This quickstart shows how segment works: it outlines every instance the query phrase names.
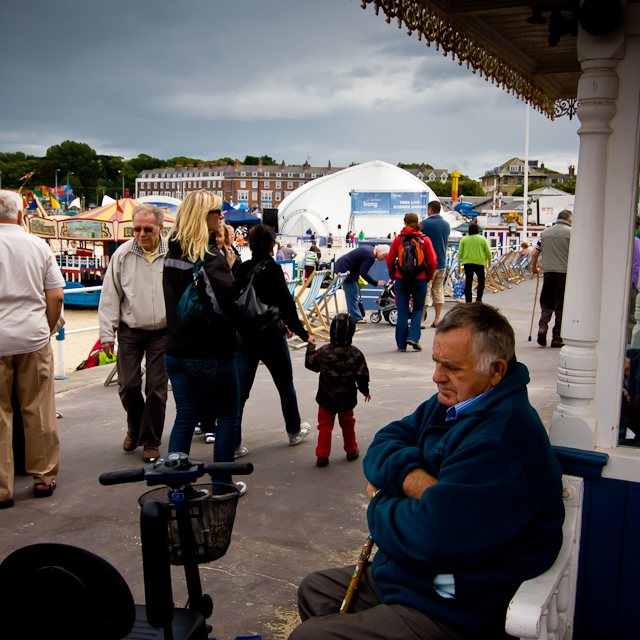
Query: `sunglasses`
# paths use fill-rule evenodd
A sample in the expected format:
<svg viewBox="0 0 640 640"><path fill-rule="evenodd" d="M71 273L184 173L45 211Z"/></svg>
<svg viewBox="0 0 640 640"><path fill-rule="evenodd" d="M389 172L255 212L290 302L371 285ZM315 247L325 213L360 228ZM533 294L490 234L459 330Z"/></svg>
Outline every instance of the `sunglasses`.
<svg viewBox="0 0 640 640"><path fill-rule="evenodd" d="M156 227L133 227L133 232L137 234L142 233L140 232L144 231L148 234L152 233L155 231Z"/></svg>
<svg viewBox="0 0 640 640"><path fill-rule="evenodd" d="M221 210L219 209L212 209L207 212L207 215L212 214L216 214L221 215Z"/></svg>

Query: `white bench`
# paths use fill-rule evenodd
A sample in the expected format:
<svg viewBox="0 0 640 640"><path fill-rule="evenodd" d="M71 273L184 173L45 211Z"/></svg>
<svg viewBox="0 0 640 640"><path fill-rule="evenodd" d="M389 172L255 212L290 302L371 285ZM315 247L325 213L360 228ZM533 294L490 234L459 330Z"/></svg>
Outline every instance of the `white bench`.
<svg viewBox="0 0 640 640"><path fill-rule="evenodd" d="M576 591L583 497L583 479L575 476L563 475L563 496L565 507L565 520L563 526L563 543L555 563L547 572L522 584L510 602L506 619L506 632L517 639L568 640L572 638Z"/></svg>

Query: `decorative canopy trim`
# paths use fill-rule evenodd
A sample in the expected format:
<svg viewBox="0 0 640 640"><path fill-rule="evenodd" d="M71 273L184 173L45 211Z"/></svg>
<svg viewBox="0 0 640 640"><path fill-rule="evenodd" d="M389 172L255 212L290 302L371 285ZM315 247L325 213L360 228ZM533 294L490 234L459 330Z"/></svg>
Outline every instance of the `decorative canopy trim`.
<svg viewBox="0 0 640 640"><path fill-rule="evenodd" d="M442 47L444 57L451 55L452 59L458 59L459 65L465 64L473 73L477 73L528 103L552 120L560 115L572 114L568 108L557 110L556 100L541 90L520 73L491 52L485 45L471 39L452 24L433 7L426 8L416 0L362 0L361 8L366 9L367 5L373 4L377 16L381 8L390 24L392 17L397 19L399 28L406 25L408 36L417 31L419 41L424 37L428 46L435 42L436 51ZM559 101L566 104L572 101Z"/></svg>

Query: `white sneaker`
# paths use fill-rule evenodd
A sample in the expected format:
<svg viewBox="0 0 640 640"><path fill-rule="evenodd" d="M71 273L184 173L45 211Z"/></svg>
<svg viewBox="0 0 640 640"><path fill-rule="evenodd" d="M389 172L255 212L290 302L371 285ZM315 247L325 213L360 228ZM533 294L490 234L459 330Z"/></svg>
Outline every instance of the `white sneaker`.
<svg viewBox="0 0 640 640"><path fill-rule="evenodd" d="M209 433L205 433L205 442L211 444L215 443L215 434Z"/></svg>
<svg viewBox="0 0 640 640"><path fill-rule="evenodd" d="M195 427L194 431L194 435L201 435L203 433L201 428L199 427Z"/></svg>
<svg viewBox="0 0 640 640"><path fill-rule="evenodd" d="M247 490L247 484L241 481L238 481L234 483L234 484L239 491L239 497L244 495Z"/></svg>
<svg viewBox="0 0 640 640"><path fill-rule="evenodd" d="M298 445L305 438L309 435L310 431L310 424L305 422L301 424L300 431L295 434L289 434L289 444L292 446Z"/></svg>
<svg viewBox="0 0 640 640"><path fill-rule="evenodd" d="M234 454L234 458L236 459L245 456L249 453L249 451L247 447L242 446L235 450Z"/></svg>

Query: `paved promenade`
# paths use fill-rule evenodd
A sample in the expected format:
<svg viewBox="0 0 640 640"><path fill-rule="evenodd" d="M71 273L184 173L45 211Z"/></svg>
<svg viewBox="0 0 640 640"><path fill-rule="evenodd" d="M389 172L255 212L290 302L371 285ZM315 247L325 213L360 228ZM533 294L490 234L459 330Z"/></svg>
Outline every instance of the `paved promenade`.
<svg viewBox="0 0 640 640"><path fill-rule="evenodd" d="M214 599L213 636L220 640L256 633L273 640L284 639L297 623L296 586L305 575L313 570L355 562L367 534L365 482L360 461L346 462L339 427L334 430L332 463L322 469L315 466L315 430L299 447L288 446L277 393L265 367L260 367L245 413L243 443L251 452L244 460L254 463L255 473L247 478L248 493L240 499L231 547L224 559L200 567L204 590ZM15 508L1 512L0 560L13 550L34 542L57 542L81 546L106 558L124 575L138 603L143 601L137 497L147 489L142 483L102 488L96 478L104 471L142 466L140 450L128 455L120 449L125 433L125 418L115 385L104 387L108 366L71 374L70 380L56 382L56 405L65 417L58 421L63 452L57 490L51 499L33 500L31 477L16 477ZM434 369L431 352L434 329L423 331L423 352L396 352L392 326L385 322L366 325L356 335L355 343L366 355L370 369L372 402L356 407L356 436L363 455L377 430L393 419L407 415L437 390L431 379ZM485 293L485 302L501 308L516 329L518 359L526 364L531 372L530 398L548 428L557 399L556 372L559 349L542 349L528 339L536 281L528 281L498 294ZM315 427L317 375L304 369L304 350L292 353L299 404L303 418ZM173 567L174 601L183 607L186 601L182 569ZM190 457L208 462L212 460L211 446L195 436ZM170 393L162 452L164 455L176 408Z"/></svg>

